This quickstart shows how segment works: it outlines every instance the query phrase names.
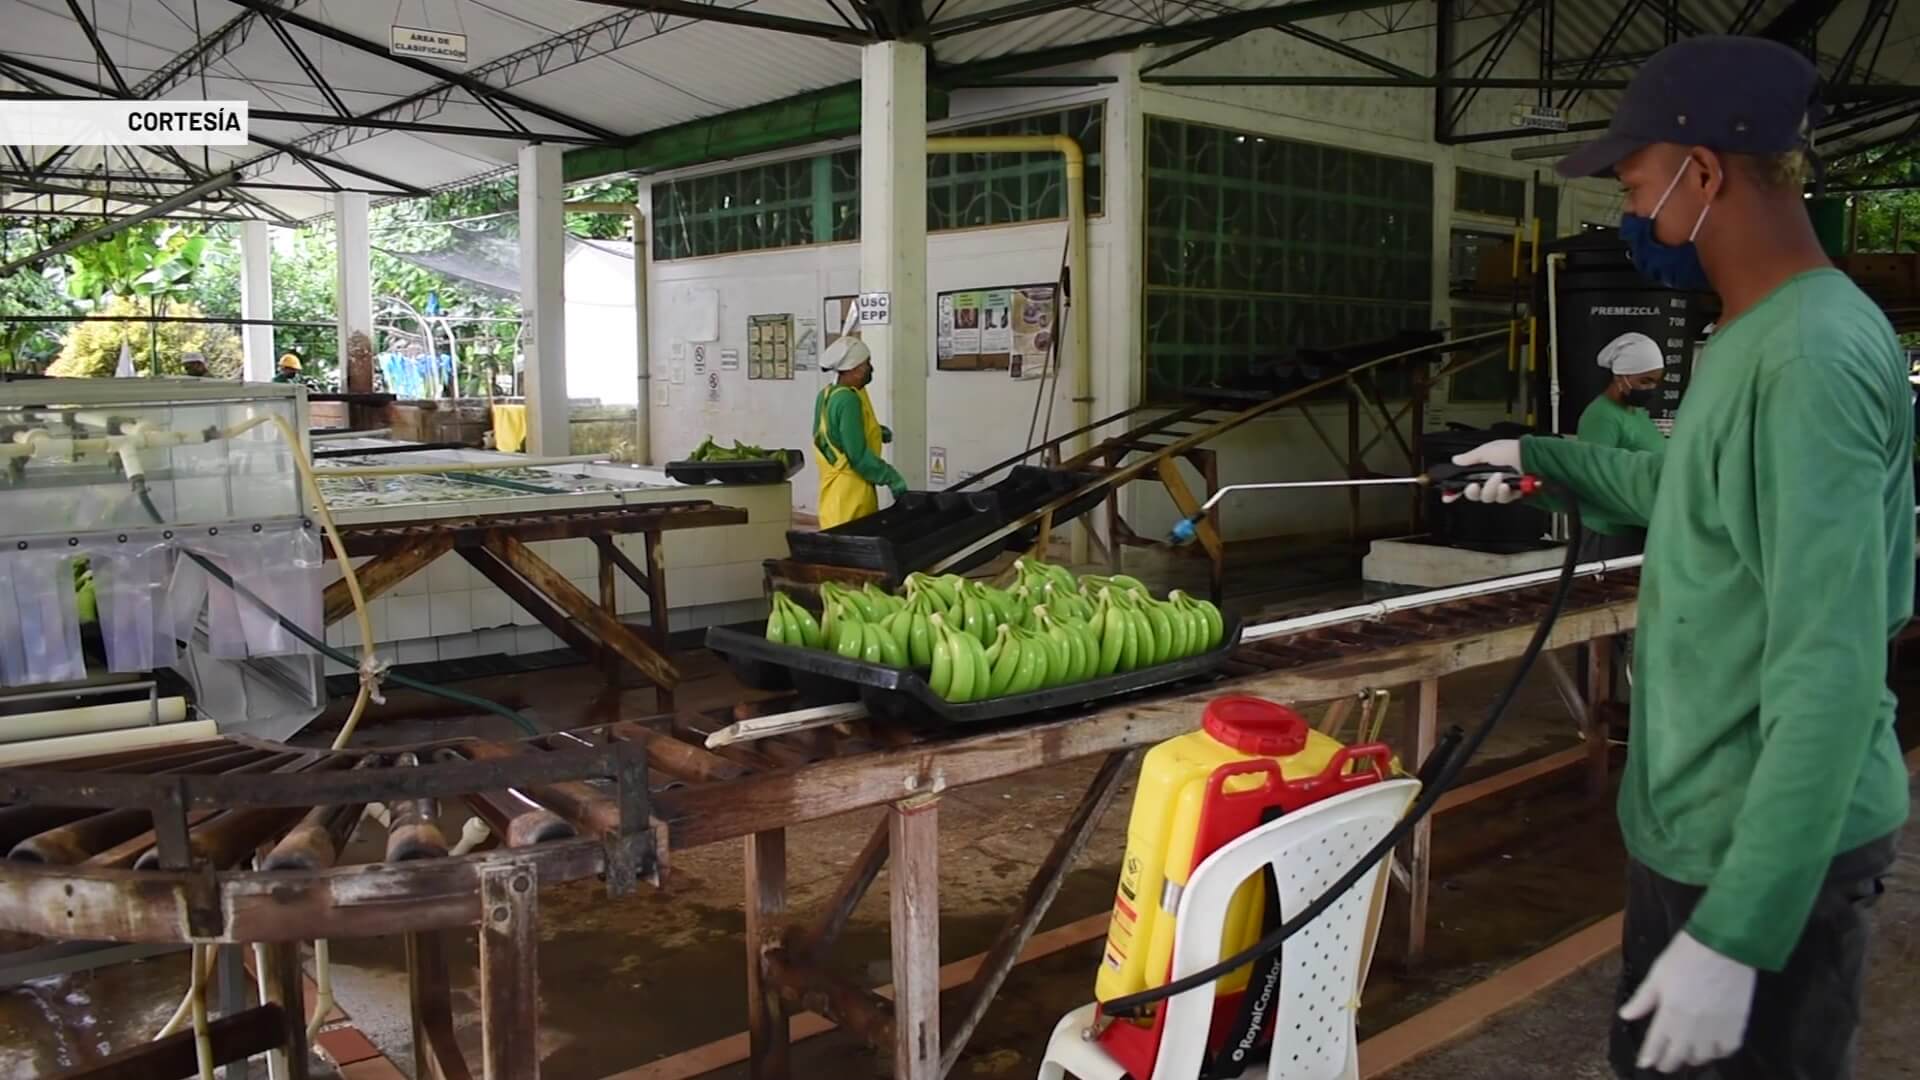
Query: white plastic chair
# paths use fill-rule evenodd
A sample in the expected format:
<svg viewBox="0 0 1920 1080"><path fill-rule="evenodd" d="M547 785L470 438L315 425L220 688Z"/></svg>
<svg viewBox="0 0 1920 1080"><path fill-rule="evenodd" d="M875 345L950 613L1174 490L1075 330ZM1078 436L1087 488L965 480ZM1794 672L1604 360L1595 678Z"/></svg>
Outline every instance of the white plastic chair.
<svg viewBox="0 0 1920 1080"><path fill-rule="evenodd" d="M1283 816L1230 842L1200 863L1179 902L1173 964L1176 979L1220 960L1224 917L1239 883L1273 865L1283 919L1292 917L1319 896L1390 830L1419 792L1417 780L1389 780L1327 799ZM1381 916L1386 884L1384 861L1284 945L1282 977L1272 1023L1273 1047L1268 1062L1249 1065L1243 1080L1358 1080L1355 1018ZM1174 997L1161 1007L1170 1009L1152 1080L1195 1080L1205 1057L1216 985L1209 983ZM1096 1008L1091 1003L1064 1016L1054 1030L1039 1071L1039 1080L1124 1080L1125 1070L1086 1034L1094 1027Z"/></svg>

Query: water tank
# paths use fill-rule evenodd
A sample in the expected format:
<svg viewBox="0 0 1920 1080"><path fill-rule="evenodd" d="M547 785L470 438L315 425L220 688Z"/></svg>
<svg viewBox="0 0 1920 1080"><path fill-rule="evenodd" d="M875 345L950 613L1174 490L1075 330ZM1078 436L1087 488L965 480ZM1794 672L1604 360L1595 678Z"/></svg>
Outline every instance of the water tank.
<svg viewBox="0 0 1920 1080"><path fill-rule="evenodd" d="M1674 291L1653 284L1634 271L1617 230L1602 228L1550 244L1547 252L1565 254L1556 274L1556 324L1550 329L1557 343L1559 390L1556 431L1568 435L1575 433L1582 410L1611 382L1612 374L1596 362L1601 350L1619 334L1641 332L1660 345L1667 365L1661 392L1648 410L1661 430L1668 431L1692 372L1695 349L1718 310L1718 298L1712 294Z"/></svg>

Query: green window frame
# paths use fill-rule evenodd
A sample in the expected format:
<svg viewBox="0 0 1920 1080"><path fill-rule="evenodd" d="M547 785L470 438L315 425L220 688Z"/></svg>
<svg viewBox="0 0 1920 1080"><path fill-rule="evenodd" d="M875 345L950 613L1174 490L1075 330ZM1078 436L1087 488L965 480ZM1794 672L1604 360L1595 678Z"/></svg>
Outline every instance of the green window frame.
<svg viewBox="0 0 1920 1080"><path fill-rule="evenodd" d="M1295 364L1299 348L1325 348L1387 338L1401 331L1430 329L1432 315L1432 166L1423 162L1155 117L1148 118L1144 382L1148 402L1176 401L1186 386L1227 385L1247 376L1280 381L1311 379L1316 374ZM1389 394L1405 393L1405 373L1396 369L1380 373L1381 389Z"/></svg>
<svg viewBox="0 0 1920 1080"><path fill-rule="evenodd" d="M859 240L860 234L860 150L853 148L653 184L653 259L662 261ZM1064 215L1064 163L1057 154L929 154L927 228L931 232L1062 219ZM1085 153L1085 182L1089 216L1100 213L1103 205L1104 105L1092 104L998 121L939 134L966 135L1070 134Z"/></svg>

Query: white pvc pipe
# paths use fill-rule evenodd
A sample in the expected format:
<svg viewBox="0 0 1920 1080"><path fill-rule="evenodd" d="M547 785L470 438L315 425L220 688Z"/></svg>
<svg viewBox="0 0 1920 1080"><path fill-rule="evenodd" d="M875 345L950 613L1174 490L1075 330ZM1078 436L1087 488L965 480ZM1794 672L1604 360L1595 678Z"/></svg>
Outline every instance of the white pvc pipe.
<svg viewBox="0 0 1920 1080"><path fill-rule="evenodd" d="M154 702L147 699L0 716L0 745L59 737L178 723L186 718L187 706L184 697L170 696Z"/></svg>
<svg viewBox="0 0 1920 1080"><path fill-rule="evenodd" d="M1379 619L1395 612L1555 582L1562 572L1556 568L1415 593L1371 603L1258 624L1243 631L1241 641L1255 641L1353 621ZM1644 557L1636 555L1617 559L1597 561L1576 566L1574 573L1576 578L1640 567Z"/></svg>
<svg viewBox="0 0 1920 1080"><path fill-rule="evenodd" d="M46 761L215 740L220 736L215 721L197 720L118 731L99 732L0 746L0 767L10 767Z"/></svg>

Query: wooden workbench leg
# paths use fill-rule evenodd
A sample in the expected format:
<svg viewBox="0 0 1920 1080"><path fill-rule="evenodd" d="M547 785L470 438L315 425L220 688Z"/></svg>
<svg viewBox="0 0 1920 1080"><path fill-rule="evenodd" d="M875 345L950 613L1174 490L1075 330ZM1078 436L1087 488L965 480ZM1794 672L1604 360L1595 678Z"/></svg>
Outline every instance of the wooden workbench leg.
<svg viewBox="0 0 1920 1080"><path fill-rule="evenodd" d="M249 978L245 962L245 945L221 945L216 947L217 1006L213 1011L217 1017L234 1016L246 1010L250 1004L253 981ZM249 1080L252 1073L249 1059L243 1058L222 1067L218 1074L221 1080Z"/></svg>
<svg viewBox="0 0 1920 1080"><path fill-rule="evenodd" d="M1585 736L1588 752L1586 787L1588 797L1597 801L1608 789L1611 751L1608 719L1614 682L1615 639L1603 638L1590 642L1586 652L1588 657Z"/></svg>
<svg viewBox="0 0 1920 1080"><path fill-rule="evenodd" d="M764 952L778 946L786 907L786 857L784 829L775 829L751 835L745 839L746 899L747 1002L750 1076L755 1080L786 1080L790 1077L788 1016L777 988L765 977Z"/></svg>
<svg viewBox="0 0 1920 1080"><path fill-rule="evenodd" d="M939 1080L941 1055L937 798L918 798L894 804L889 810L891 855L889 873L892 966L896 1028L894 1080Z"/></svg>
<svg viewBox="0 0 1920 1080"><path fill-rule="evenodd" d="M945 1037L941 1055L941 1076L951 1076L960 1056L1006 979L1086 847L1122 781L1133 772L1137 752L1125 751L1108 755L1014 910L984 957L980 967L961 996L966 1010Z"/></svg>
<svg viewBox="0 0 1920 1080"><path fill-rule="evenodd" d="M481 872L482 922L479 931L479 974L482 1033L482 1073L484 1080L537 1080L540 1071L537 960L537 884L532 867L507 864L484 867Z"/></svg>
<svg viewBox="0 0 1920 1080"><path fill-rule="evenodd" d="M614 564L604 548L596 545L598 595L600 604L617 622L620 618ZM618 681L621 661L617 654L603 646L601 662L610 683Z"/></svg>
<svg viewBox="0 0 1920 1080"><path fill-rule="evenodd" d="M1428 816L1415 826L1407 846L1407 867L1409 880L1408 941L1405 960L1408 966L1416 965L1424 956L1427 924L1431 863L1431 840L1432 818ZM1413 766L1424 763L1437 744L1439 680L1427 679L1418 684L1415 702L1415 721Z"/></svg>
<svg viewBox="0 0 1920 1080"><path fill-rule="evenodd" d="M409 984L415 1080L470 1080L470 1073L456 1042L452 1018L450 986L443 948L442 930L408 932L404 937Z"/></svg>
<svg viewBox="0 0 1920 1080"><path fill-rule="evenodd" d="M662 533L656 530L642 533L646 567L649 616L654 646L664 656L670 655L670 607L668 598L662 548ZM671 711L674 707L674 692L668 687L656 687L658 707L661 711Z"/></svg>
<svg viewBox="0 0 1920 1080"><path fill-rule="evenodd" d="M300 945L297 941L264 945L261 961L267 970L261 973L269 1001L282 1007L285 1026L283 1049L269 1052L269 1070L271 1076L288 1080L309 1080L309 1057L306 1036L306 1013Z"/></svg>

